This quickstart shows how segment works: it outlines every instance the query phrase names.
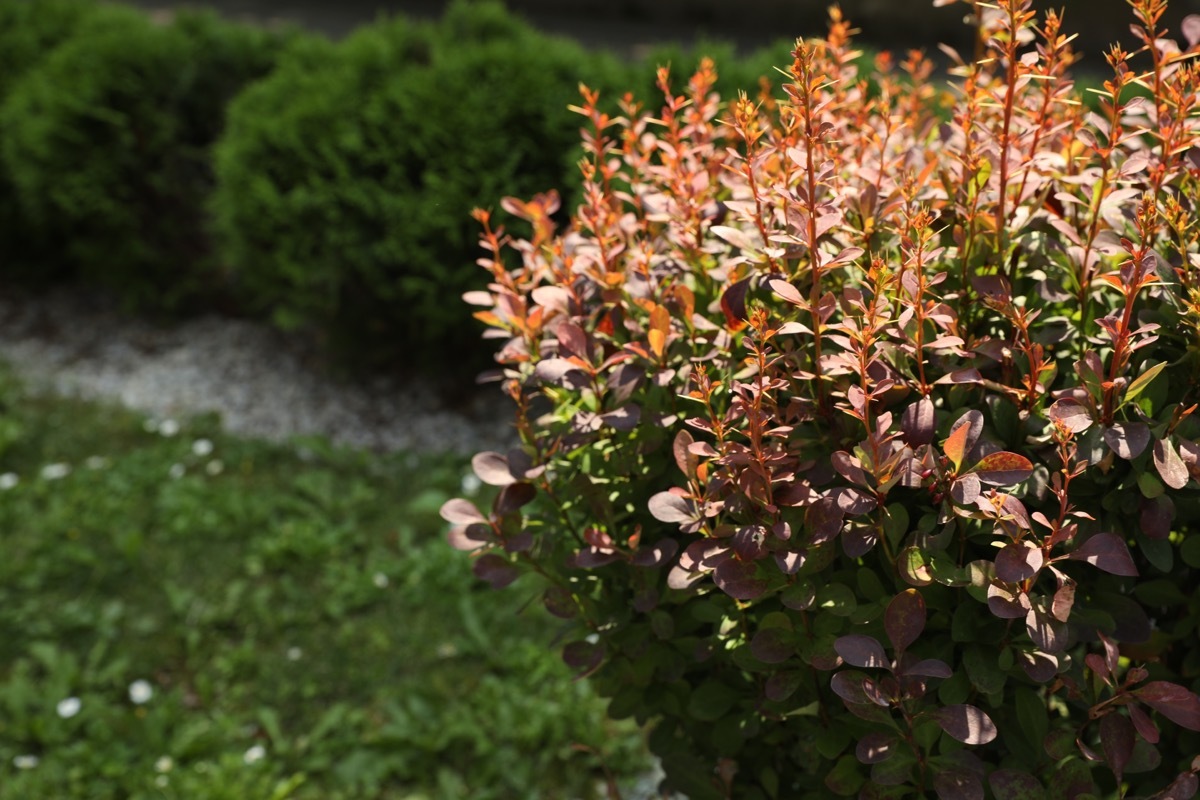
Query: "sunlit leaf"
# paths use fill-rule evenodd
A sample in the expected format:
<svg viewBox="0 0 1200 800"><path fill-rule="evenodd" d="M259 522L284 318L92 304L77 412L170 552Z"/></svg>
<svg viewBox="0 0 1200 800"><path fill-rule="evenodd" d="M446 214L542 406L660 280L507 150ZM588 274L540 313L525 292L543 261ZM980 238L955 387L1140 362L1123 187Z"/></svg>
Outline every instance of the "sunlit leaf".
<svg viewBox="0 0 1200 800"><path fill-rule="evenodd" d="M833 646L840 657L847 663L857 667L870 668L890 668L890 663L886 656L882 647L876 639L862 634L851 634L837 639Z"/></svg>
<svg viewBox="0 0 1200 800"><path fill-rule="evenodd" d="M948 735L961 742L974 745L986 744L994 739L998 732L990 717L980 709L972 705L960 704L943 707L930 713L930 715Z"/></svg>
<svg viewBox="0 0 1200 800"><path fill-rule="evenodd" d="M1133 577L1137 576L1138 572L1126 545L1121 538L1111 533L1097 533L1068 555L1069 559L1083 561L1112 574Z"/></svg>
<svg viewBox="0 0 1200 800"><path fill-rule="evenodd" d="M1016 484L1025 480L1032 473L1033 465L1028 459L1018 454L1010 452L996 452L985 456L971 468L971 472L978 475L980 481L987 484L1004 486Z"/></svg>

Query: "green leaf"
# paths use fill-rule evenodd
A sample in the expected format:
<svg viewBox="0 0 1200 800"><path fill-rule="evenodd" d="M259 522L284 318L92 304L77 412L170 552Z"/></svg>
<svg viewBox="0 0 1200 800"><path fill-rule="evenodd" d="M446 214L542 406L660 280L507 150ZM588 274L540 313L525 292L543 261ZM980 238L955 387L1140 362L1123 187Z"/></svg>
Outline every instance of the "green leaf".
<svg viewBox="0 0 1200 800"><path fill-rule="evenodd" d="M817 592L815 606L836 616L846 617L853 613L857 606L857 601L853 591L842 583L832 583L821 587Z"/></svg>
<svg viewBox="0 0 1200 800"><path fill-rule="evenodd" d="M1138 475L1137 482L1139 489L1143 496L1150 500L1160 496L1164 493L1165 489L1163 485L1152 473L1145 471Z"/></svg>
<svg viewBox="0 0 1200 800"><path fill-rule="evenodd" d="M825 777L825 784L828 789L838 795L847 797L855 795L866 781L865 777L861 772L861 766L853 755L843 755L837 762L833 768Z"/></svg>
<svg viewBox="0 0 1200 800"><path fill-rule="evenodd" d="M1132 381L1127 388L1123 400L1126 403L1131 402L1137 398L1163 370L1167 365L1165 361L1152 366Z"/></svg>
<svg viewBox="0 0 1200 800"><path fill-rule="evenodd" d="M723 716L732 709L741 696L740 692L724 683L713 678L704 682L693 691L688 699L687 710L689 715L698 720L710 722L715 721Z"/></svg>
<svg viewBox="0 0 1200 800"><path fill-rule="evenodd" d="M1161 578L1138 583L1134 588L1134 595L1145 605L1157 608L1165 608L1187 603L1189 599L1172 579Z"/></svg>
<svg viewBox="0 0 1200 800"><path fill-rule="evenodd" d="M821 730L815 738L814 743L818 752L826 759L833 760L845 751L846 747L851 743L851 735L845 728L836 722Z"/></svg>
<svg viewBox="0 0 1200 800"><path fill-rule="evenodd" d="M1002 690L1008 676L997 667L995 651L986 649L980 646L970 646L965 649L962 657L964 666L972 684L981 692L985 694L991 694Z"/></svg>
<svg viewBox="0 0 1200 800"><path fill-rule="evenodd" d="M1200 568L1200 534L1193 534L1185 538L1179 549L1180 556L1186 565L1193 568Z"/></svg>
<svg viewBox="0 0 1200 800"><path fill-rule="evenodd" d="M1045 704L1034 690L1024 687L1018 687L1015 691L1015 703L1018 722L1026 739L1033 744L1036 751L1041 752L1042 748L1041 744L1046 738L1049 728L1049 720Z"/></svg>

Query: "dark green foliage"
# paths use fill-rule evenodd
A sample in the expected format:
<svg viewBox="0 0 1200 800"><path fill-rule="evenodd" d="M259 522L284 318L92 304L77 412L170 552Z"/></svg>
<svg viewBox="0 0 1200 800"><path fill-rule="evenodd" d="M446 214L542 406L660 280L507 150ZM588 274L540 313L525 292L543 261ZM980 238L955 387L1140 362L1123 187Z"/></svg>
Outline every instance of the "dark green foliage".
<svg viewBox="0 0 1200 800"><path fill-rule="evenodd" d="M90 14L74 36L49 55L14 88L0 114L4 161L24 212L38 234L56 245L46 263L117 290L130 307L173 307L194 294L212 289L212 266L204 203L212 184L208 150L221 128L226 101L245 83L268 72L280 38L210 16L183 12L171 25L157 25L131 8L105 7Z"/></svg>
<svg viewBox="0 0 1200 800"><path fill-rule="evenodd" d="M478 331L460 320L455 307L462 292L479 285L477 233L469 211L519 187L527 194L562 184L574 169L578 123L566 106L578 100L577 81L609 64L571 45L537 35L492 4L456 4L434 28L396 20L378 23L313 59L294 59L240 97L230 110L230 129L218 148L219 191L215 202L222 238L241 289L258 308L269 308L283 327L318 326L338 348L363 360L446 366L442 352L449 345L469 351ZM474 368L483 361L467 359L458 366Z"/></svg>
<svg viewBox="0 0 1200 800"><path fill-rule="evenodd" d="M19 80L72 35L78 26L97 10L94 0L4 0L0 5L0 105L4 102ZM0 165L0 275L33 278L43 277L50 268L44 249L44 242L34 235L21 212L14 188L6 170Z"/></svg>

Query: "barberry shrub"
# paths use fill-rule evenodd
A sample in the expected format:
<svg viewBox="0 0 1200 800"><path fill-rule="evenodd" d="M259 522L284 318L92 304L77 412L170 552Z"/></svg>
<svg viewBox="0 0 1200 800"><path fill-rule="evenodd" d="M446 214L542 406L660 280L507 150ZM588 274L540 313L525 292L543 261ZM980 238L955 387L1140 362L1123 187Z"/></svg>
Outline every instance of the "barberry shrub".
<svg viewBox="0 0 1200 800"><path fill-rule="evenodd" d="M610 714L654 723L649 742L666 769L665 787L693 798L900 797L983 798L1192 797L1200 781L1200 596L1192 591L1200 571L1200 225L1195 218L1200 189L1200 17L1187 18L1178 41L1161 28L1162 0L1134 0L1134 49L1114 45L1097 113L1079 101L1068 73L1075 56L1058 14L1036 18L1027 0L977 6L986 29L985 59L956 61L951 89L940 89L924 56L878 57L870 84L854 65L848 23L835 12L827 39L796 42L782 95L719 101L713 64L705 62L678 95L661 69L662 104L648 110L626 96L620 117L605 115L594 92L583 91L585 200L560 232L554 193L501 203L532 232L511 236L479 210L491 286L466 297L498 340L503 391L515 403L519 448L475 457L477 476L500 489L489 508L454 499L443 507L453 545L473 552L476 574L498 588L531 571L545 581L544 604L579 630L562 655L611 698Z"/></svg>

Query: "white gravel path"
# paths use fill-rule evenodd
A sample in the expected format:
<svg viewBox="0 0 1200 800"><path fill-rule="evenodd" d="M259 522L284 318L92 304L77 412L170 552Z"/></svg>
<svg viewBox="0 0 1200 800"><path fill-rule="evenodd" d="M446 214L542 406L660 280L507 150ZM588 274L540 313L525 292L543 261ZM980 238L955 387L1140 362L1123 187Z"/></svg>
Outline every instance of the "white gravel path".
<svg viewBox="0 0 1200 800"><path fill-rule="evenodd" d="M128 317L90 296L66 290L38 297L0 290L0 355L31 387L91 399L105 399L154 416L183 418L200 413L218 412L227 431L240 435L279 441L298 435L324 435L336 444L375 450L472 453L485 449L506 449L513 438L509 405L494 385L461 400L456 410L445 409L445 401L426 382L377 379L367 384L338 381L320 369L317 358L293 341L262 324L210 316L166 328Z"/></svg>

